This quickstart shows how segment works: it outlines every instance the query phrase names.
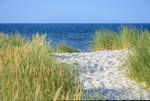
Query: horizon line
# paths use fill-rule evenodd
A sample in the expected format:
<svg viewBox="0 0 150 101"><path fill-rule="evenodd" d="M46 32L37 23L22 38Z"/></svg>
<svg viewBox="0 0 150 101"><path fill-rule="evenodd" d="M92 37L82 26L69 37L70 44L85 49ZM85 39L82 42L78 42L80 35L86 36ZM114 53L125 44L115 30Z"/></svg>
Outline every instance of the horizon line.
<svg viewBox="0 0 150 101"><path fill-rule="evenodd" d="M48 22L32 22L34 23L26 22L9 22L11 23L5 22L1 23L0 21L0 24L150 24L150 22L146 23L148 22L104 22L106 23L102 22L104 23L97 22L99 23L91 22L82 22L84 23L80 22L52 22L54 23Z"/></svg>

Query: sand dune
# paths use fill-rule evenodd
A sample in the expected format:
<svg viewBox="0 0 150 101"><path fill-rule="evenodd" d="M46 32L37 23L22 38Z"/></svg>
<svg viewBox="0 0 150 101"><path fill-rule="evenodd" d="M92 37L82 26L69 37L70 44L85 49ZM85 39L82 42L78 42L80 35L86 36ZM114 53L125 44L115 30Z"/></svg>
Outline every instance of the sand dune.
<svg viewBox="0 0 150 101"><path fill-rule="evenodd" d="M123 66L124 63L127 62L128 51L126 50L116 50L110 51L106 50L108 51L89 52L79 53L57 53L55 54L58 60L59 61L74 65L75 68L77 66L75 65L80 65L80 67L79 71L80 75L79 78L82 83L83 88L85 92L88 92L91 96L95 96L101 94L107 99L109 100L120 99L118 100L125 99L131 99L129 100L136 99L149 99L147 91L141 88L141 84L138 84L134 81L130 79L127 75L127 71L128 71L127 67Z"/></svg>

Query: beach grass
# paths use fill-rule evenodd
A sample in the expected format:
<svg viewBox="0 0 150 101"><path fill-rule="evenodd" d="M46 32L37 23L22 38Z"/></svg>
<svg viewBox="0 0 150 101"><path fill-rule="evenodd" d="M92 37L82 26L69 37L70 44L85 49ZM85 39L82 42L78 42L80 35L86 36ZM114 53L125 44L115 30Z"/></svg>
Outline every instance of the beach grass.
<svg viewBox="0 0 150 101"><path fill-rule="evenodd" d="M93 49L91 50L97 51L106 50L121 49L121 43L120 36L115 33L111 31L104 30L102 31L96 31L96 34L94 38L94 44L92 44L91 48Z"/></svg>
<svg viewBox="0 0 150 101"><path fill-rule="evenodd" d="M67 51L67 53L80 52L79 50L67 45L63 43L59 43L57 46L55 51L59 53L66 53Z"/></svg>
<svg viewBox="0 0 150 101"><path fill-rule="evenodd" d="M93 43L92 48L94 51L107 50L115 50L126 49L130 51L128 59L127 66L129 69L129 76L133 79L138 82L145 82L147 87L150 87L150 78L149 80L150 74L150 32L146 31L138 30L134 28L130 28L130 29L126 27L123 27L121 31L120 30L120 34L109 31L97 31L96 34L94 41L94 45Z"/></svg>
<svg viewBox="0 0 150 101"><path fill-rule="evenodd" d="M139 37L139 32L135 29L134 28L130 28L130 29L126 27L122 27L122 31L121 29L120 33L118 33L110 31L104 30L100 31L96 31L96 33L94 39L94 44L91 45L92 50L94 51L109 50L115 50L126 49L136 46L136 44L140 36Z"/></svg>
<svg viewBox="0 0 150 101"><path fill-rule="evenodd" d="M0 100L6 101L9 100L62 100L67 100L69 99L80 100L82 95L82 91L79 80L78 79L78 73L73 73L73 68L69 65L61 65L63 64L57 62L54 56L50 54L51 50L51 48L47 42L45 42L45 36L39 36L38 34L34 36L32 41L26 40L18 35L17 35L10 37L8 35L0 34Z"/></svg>
<svg viewBox="0 0 150 101"><path fill-rule="evenodd" d="M133 53L129 55L129 61L128 65L129 71L129 75L130 77L138 82L142 83L142 82L146 83L144 88L149 88L150 86L150 77L149 79L150 75L150 32L144 31L143 33L142 31L139 39L137 42L136 46L134 46L134 48L132 50Z"/></svg>
<svg viewBox="0 0 150 101"><path fill-rule="evenodd" d="M39 34L33 37L32 41L24 38L19 35L9 36L5 34L1 33L0 36L0 99L3 100L67 100L71 99L74 100L78 100L82 99L83 92L82 91L81 85L78 79L78 72L73 73L73 69L71 65L63 64L59 63L56 59L51 53L62 53L66 52L68 53L77 52L81 52L78 50L73 48L62 43L58 44L56 48L51 48L50 43L45 40L45 35L40 36ZM146 82L146 87L150 87L150 81L149 77L150 73L150 32L146 31L140 31L131 28L123 27L119 34L111 31L105 30L101 31L97 31L94 39L94 43L91 47L93 51L110 50L116 50L127 49L131 51L128 58L127 66L129 69L129 76L133 79L138 82Z"/></svg>
<svg viewBox="0 0 150 101"><path fill-rule="evenodd" d="M137 43L140 36L140 31L139 31L135 28L130 28L130 29L126 27L122 27L121 34L121 38L120 36L121 40L121 45L122 49L128 49L133 47L136 46Z"/></svg>

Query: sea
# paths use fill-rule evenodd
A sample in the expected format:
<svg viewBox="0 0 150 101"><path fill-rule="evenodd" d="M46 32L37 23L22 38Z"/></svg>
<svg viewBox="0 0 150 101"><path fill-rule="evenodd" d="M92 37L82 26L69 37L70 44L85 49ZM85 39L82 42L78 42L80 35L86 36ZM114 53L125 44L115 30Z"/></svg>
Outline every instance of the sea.
<svg viewBox="0 0 150 101"><path fill-rule="evenodd" d="M146 24L141 23L131 24L122 24L116 23L118 24L112 23L108 24L96 23L59 23L27 23L21 23L17 24L13 23L7 23L3 24L0 24L0 33L2 33L10 35L19 34L24 37L28 37L31 41L32 39L32 37L37 33L41 34L39 35L45 34L47 40L51 40L51 47L55 47L58 43L63 43L77 49L81 51L90 51L89 45L90 46L93 42L93 37L95 36L95 32L98 30L110 30L118 33L122 30L120 29L125 26L131 28L135 28L139 30L146 30L150 31L150 23Z"/></svg>

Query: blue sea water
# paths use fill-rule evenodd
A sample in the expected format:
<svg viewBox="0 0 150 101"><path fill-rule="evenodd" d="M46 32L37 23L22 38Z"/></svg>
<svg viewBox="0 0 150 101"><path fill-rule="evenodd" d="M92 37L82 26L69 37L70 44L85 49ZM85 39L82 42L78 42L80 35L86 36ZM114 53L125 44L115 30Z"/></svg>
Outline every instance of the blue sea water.
<svg viewBox="0 0 150 101"><path fill-rule="evenodd" d="M18 33L23 36L30 37L28 38L32 39L32 36L36 34L37 32L40 34L46 34L47 38L52 40L52 46L54 46L58 43L62 42L68 45L78 49L82 51L87 51L89 50L88 46L93 42L93 37L95 34L96 30L101 30L105 29L110 30L117 32L120 32L122 26L132 27L135 28L145 30L149 30L150 32L150 24L0 24L0 32L7 34L14 34Z"/></svg>

